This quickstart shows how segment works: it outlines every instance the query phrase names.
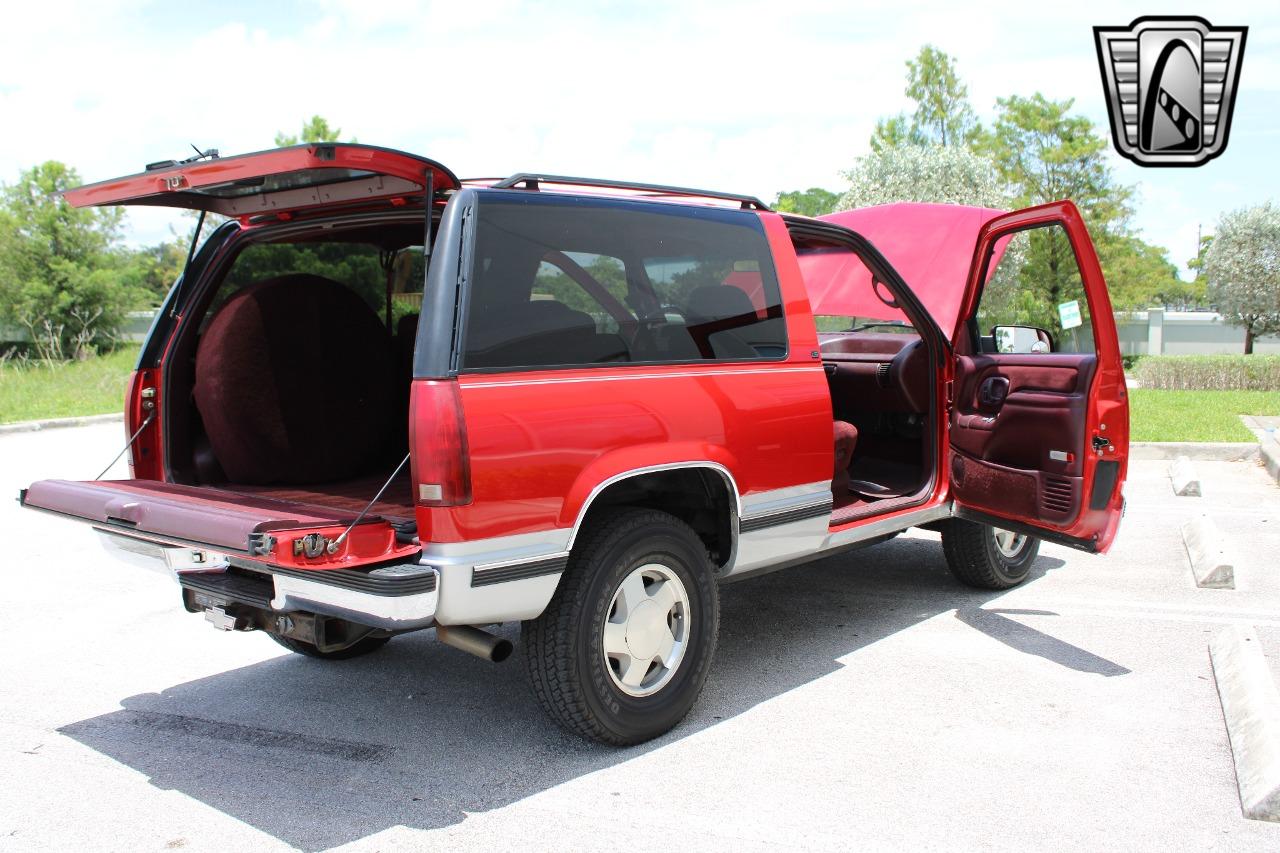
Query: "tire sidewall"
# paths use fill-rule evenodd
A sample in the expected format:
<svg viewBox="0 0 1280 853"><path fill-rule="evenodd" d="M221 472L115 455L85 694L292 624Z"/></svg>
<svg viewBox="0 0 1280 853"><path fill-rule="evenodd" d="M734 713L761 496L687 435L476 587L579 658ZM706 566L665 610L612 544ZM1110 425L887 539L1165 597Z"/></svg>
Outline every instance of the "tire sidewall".
<svg viewBox="0 0 1280 853"><path fill-rule="evenodd" d="M574 652L586 702L595 717L620 741L631 743L649 739L673 727L688 713L703 686L713 654L718 627L717 591L702 544L691 535L656 522L631 531L605 547L591 566L581 616L574 628ZM615 685L603 652L603 627L616 590L632 571L651 562L668 566L679 578L689 598L689 645L670 682L651 696L635 697L624 693Z"/></svg>
<svg viewBox="0 0 1280 853"><path fill-rule="evenodd" d="M1013 558L1006 557L1000 550L995 539L996 527L984 525L983 532L988 563L998 580L1010 586L1016 585L1025 580L1038 553L1039 540L1031 536L1027 536L1019 553Z"/></svg>

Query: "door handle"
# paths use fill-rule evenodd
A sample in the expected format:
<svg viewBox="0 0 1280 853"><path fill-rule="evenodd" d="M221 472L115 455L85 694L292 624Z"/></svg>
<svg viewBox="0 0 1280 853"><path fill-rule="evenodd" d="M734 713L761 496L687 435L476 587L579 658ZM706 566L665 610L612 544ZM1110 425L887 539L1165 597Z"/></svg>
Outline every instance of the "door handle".
<svg viewBox="0 0 1280 853"><path fill-rule="evenodd" d="M978 401L980 409L987 411L997 411L1002 405L1007 395L1009 388L1009 380L1002 376L991 376L986 379L979 388Z"/></svg>

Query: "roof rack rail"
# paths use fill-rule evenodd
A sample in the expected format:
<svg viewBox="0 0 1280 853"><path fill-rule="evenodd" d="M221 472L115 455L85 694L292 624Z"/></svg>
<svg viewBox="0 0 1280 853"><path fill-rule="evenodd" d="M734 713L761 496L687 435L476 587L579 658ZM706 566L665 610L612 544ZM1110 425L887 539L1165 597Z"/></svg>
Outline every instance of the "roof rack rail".
<svg viewBox="0 0 1280 853"><path fill-rule="evenodd" d="M743 209L752 209L760 211L770 211L769 207L754 196L662 185L535 173L518 173L491 185L495 189L514 189L523 184L525 189L537 191L540 183L638 191L656 195L714 199L738 202Z"/></svg>

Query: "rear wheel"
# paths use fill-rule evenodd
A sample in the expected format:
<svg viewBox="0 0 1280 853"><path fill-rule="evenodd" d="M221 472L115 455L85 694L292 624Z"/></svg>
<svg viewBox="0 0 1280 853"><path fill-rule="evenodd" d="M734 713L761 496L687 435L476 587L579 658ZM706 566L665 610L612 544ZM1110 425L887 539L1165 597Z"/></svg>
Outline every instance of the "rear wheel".
<svg viewBox="0 0 1280 853"><path fill-rule="evenodd" d="M616 745L638 744L669 731L687 714L702 689L713 656L718 630L718 591L706 550L692 529L671 515L653 510L629 510L604 515L575 549L557 592L543 614L522 624L523 660L535 696L548 715L565 728L584 737Z"/></svg>
<svg viewBox="0 0 1280 853"><path fill-rule="evenodd" d="M309 642L281 636L274 634L270 634L273 640L290 651L314 658L328 660L343 660L358 657L378 650L390 640L390 636L372 637L366 637L359 640L350 646L336 651L322 651L315 645Z"/></svg>
<svg viewBox="0 0 1280 853"><path fill-rule="evenodd" d="M949 569L956 578L968 585L985 589L1002 590L1016 586L1025 580L1038 553L1039 539L1027 535L961 519L952 519L943 527L942 542Z"/></svg>

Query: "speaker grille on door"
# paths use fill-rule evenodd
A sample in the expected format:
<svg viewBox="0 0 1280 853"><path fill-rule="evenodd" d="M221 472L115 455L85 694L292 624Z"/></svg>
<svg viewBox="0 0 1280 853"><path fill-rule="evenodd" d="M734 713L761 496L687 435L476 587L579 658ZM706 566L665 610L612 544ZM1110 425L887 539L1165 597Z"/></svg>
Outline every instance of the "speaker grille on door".
<svg viewBox="0 0 1280 853"><path fill-rule="evenodd" d="M1065 478L1050 476L1045 476L1042 482L1041 501L1043 513L1050 515L1065 515L1070 512L1074 504L1073 490L1071 481Z"/></svg>

